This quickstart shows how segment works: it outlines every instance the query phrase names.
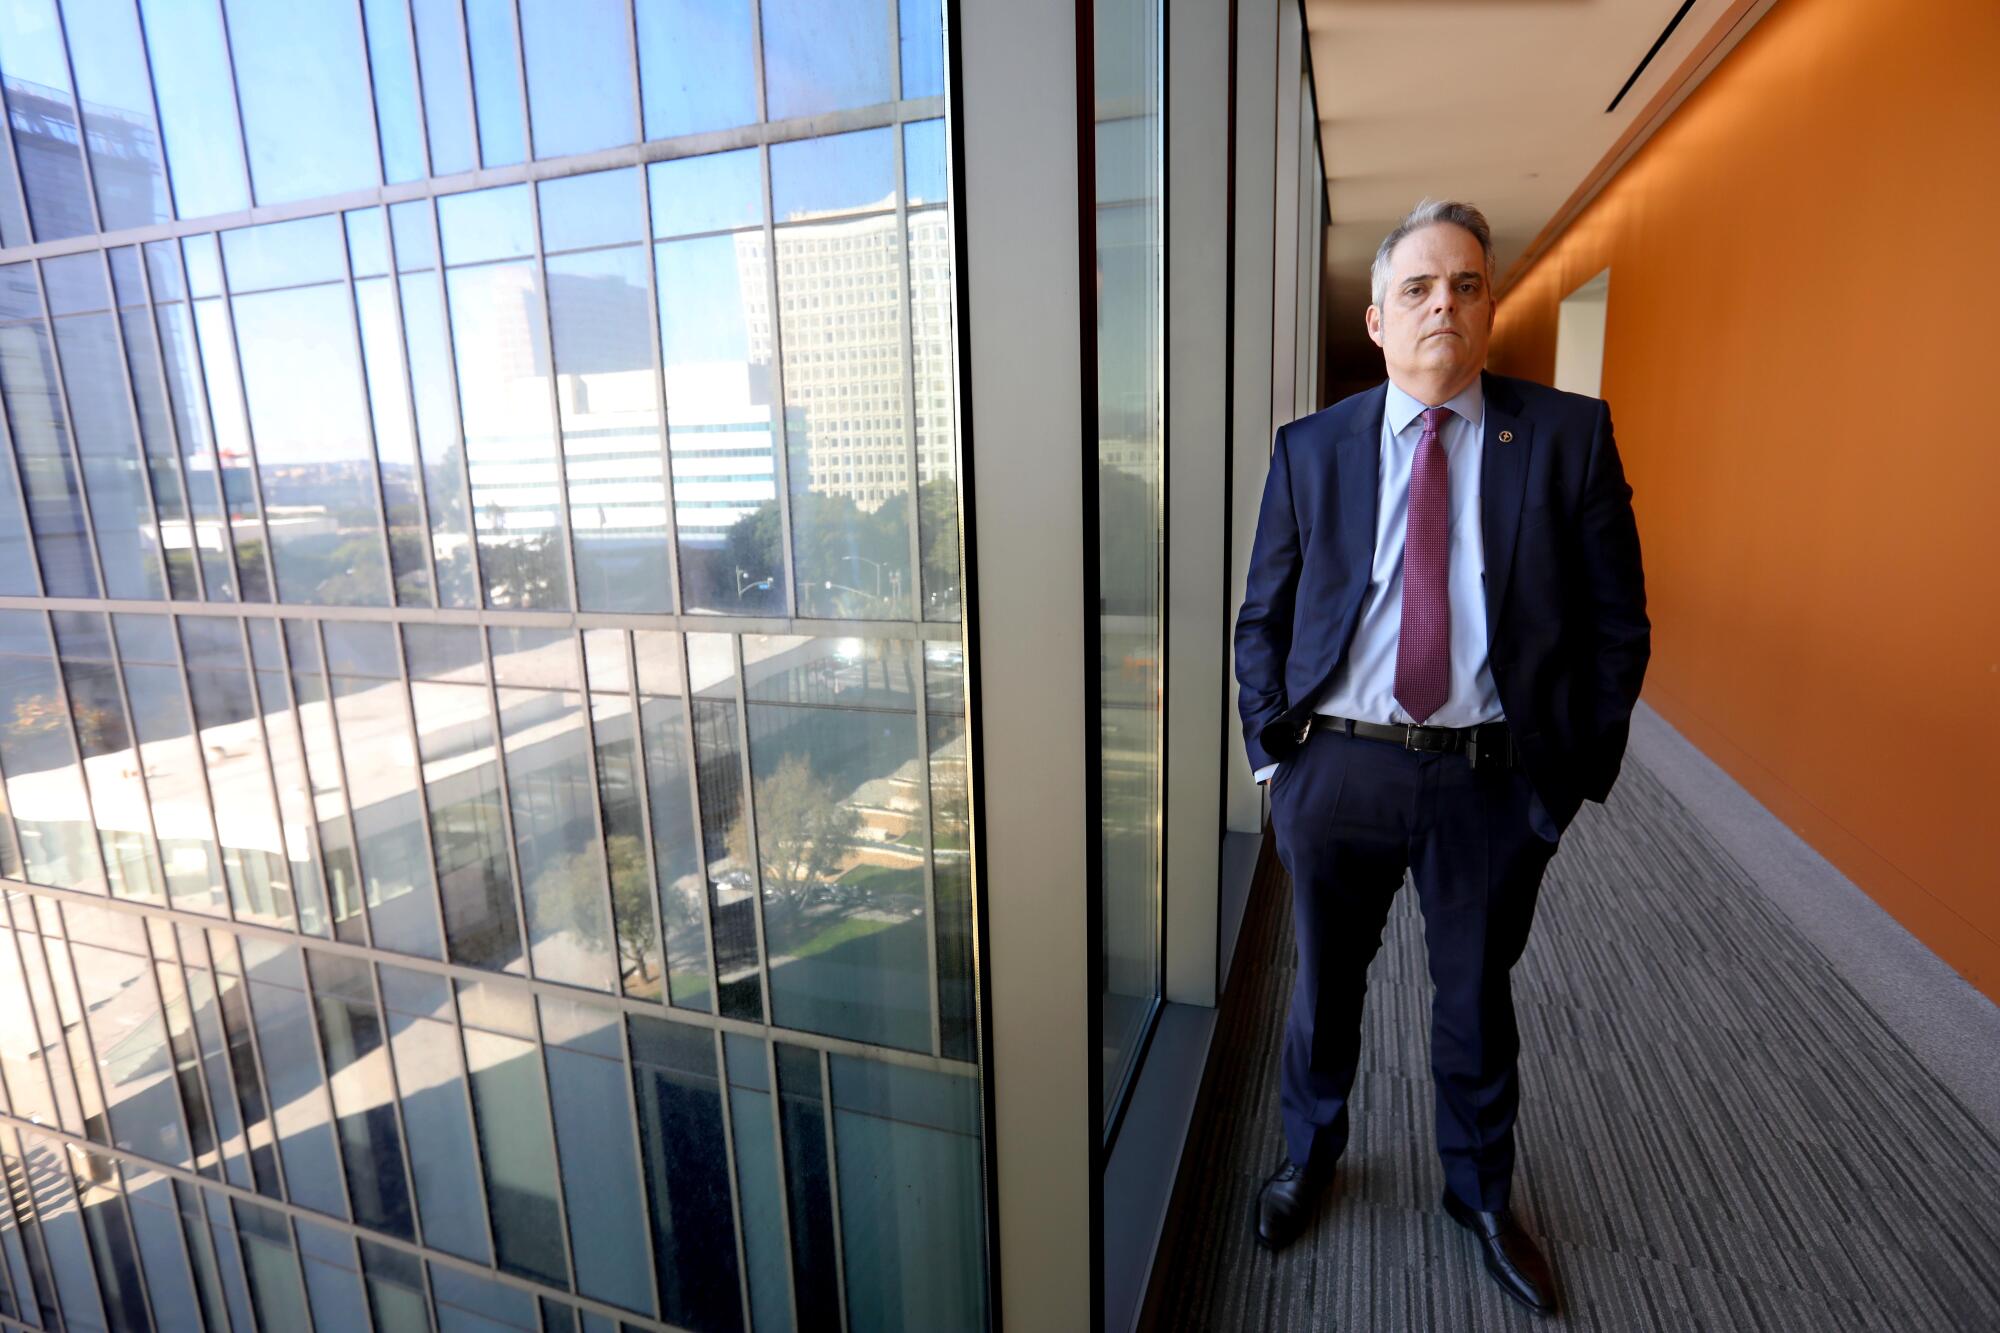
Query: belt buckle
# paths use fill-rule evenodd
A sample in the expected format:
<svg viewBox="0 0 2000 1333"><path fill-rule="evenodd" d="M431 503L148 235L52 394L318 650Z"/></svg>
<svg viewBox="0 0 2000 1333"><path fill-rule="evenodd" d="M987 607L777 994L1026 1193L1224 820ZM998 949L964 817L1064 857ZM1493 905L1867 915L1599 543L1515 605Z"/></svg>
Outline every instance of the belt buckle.
<svg viewBox="0 0 2000 1333"><path fill-rule="evenodd" d="M1303 724L1295 730L1295 745L1303 746L1311 732L1316 714L1309 714Z"/></svg>
<svg viewBox="0 0 2000 1333"><path fill-rule="evenodd" d="M1418 728L1416 724L1406 723L1404 726L1405 736L1403 744L1406 750L1416 751L1419 747L1416 742Z"/></svg>

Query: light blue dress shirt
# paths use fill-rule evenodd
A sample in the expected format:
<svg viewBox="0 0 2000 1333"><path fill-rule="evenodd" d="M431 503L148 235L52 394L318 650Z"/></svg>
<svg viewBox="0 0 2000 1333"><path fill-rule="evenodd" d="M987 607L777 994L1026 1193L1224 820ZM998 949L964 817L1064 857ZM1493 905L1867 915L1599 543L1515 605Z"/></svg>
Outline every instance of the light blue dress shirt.
<svg viewBox="0 0 2000 1333"><path fill-rule="evenodd" d="M1343 664L1315 709L1321 714L1382 723L1408 723L1414 720L1393 696L1401 627L1404 545L1414 453L1422 434L1421 415L1427 406L1390 382L1385 401L1373 563L1356 630ZM1476 378L1469 387L1442 405L1452 412L1441 433L1450 480L1448 591L1450 606L1451 689L1443 706L1423 723L1430 726L1467 727L1502 718L1503 712L1488 663L1480 484L1484 436L1484 409L1482 383ZM1256 781L1265 781L1279 766L1274 763L1256 771Z"/></svg>

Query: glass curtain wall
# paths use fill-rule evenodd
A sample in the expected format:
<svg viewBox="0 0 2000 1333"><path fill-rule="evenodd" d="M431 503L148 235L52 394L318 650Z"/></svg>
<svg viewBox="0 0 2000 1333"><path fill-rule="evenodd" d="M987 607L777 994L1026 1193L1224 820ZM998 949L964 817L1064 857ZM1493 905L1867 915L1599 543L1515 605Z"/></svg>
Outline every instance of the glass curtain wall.
<svg viewBox="0 0 2000 1333"><path fill-rule="evenodd" d="M1114 1123L1161 996L1163 741L1165 550L1164 14L1161 0L1095 0L1094 20L1097 367L1098 798L1100 806L1097 874L1102 928L1101 1097L1107 1133Z"/></svg>
<svg viewBox="0 0 2000 1333"><path fill-rule="evenodd" d="M20 0L0 7L0 1168L0 1323L36 1329L962 1329L989 1322L959 530L956 292L941 0Z"/></svg>

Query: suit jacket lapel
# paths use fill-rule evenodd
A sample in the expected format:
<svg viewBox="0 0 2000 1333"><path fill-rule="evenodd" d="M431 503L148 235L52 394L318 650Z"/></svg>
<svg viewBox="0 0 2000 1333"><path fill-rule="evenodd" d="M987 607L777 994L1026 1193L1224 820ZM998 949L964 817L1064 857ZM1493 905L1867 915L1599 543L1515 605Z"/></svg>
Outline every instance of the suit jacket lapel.
<svg viewBox="0 0 2000 1333"><path fill-rule="evenodd" d="M1484 374L1485 421L1481 473L1481 515L1486 572L1486 615L1489 646L1495 641L1499 613L1505 602L1519 527L1522 500L1532 446L1533 424L1518 416L1519 399L1491 375Z"/></svg>
<svg viewBox="0 0 2000 1333"><path fill-rule="evenodd" d="M1387 386L1386 381L1369 392L1371 398L1354 413L1354 425L1336 446L1339 495L1339 559L1342 567L1357 572L1359 589L1365 594L1373 564L1379 501L1381 445Z"/></svg>

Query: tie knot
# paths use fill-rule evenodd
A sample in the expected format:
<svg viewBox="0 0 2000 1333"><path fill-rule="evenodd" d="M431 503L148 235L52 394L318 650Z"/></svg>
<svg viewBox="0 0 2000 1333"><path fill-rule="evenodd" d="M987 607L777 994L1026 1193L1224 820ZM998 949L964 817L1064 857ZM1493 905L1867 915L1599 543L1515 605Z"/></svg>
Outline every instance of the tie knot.
<svg viewBox="0 0 2000 1333"><path fill-rule="evenodd" d="M1425 432L1440 435L1445 424L1453 415L1451 409L1444 407L1432 407L1424 410L1422 414Z"/></svg>

